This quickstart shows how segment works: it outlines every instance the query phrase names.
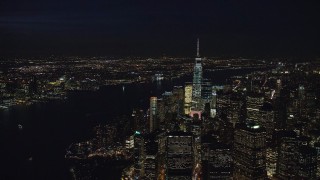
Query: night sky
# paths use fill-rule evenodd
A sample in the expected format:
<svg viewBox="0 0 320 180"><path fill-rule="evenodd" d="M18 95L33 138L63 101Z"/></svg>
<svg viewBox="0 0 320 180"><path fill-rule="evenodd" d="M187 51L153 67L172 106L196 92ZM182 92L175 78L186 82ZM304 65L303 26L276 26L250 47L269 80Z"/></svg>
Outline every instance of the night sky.
<svg viewBox="0 0 320 180"><path fill-rule="evenodd" d="M200 36L201 46L201 55L206 56L283 57L320 57L320 0L314 0L221 0L200 0L191 2L184 0L164 0L160 1L144 0L15 0L0 0L0 56L15 56L58 55L119 56L194 56L196 38Z"/></svg>

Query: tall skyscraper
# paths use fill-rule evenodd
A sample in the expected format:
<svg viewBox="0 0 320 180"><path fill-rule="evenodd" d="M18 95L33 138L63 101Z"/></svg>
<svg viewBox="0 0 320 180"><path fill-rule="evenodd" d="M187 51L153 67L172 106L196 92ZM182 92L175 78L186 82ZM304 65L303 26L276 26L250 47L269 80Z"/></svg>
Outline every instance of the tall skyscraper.
<svg viewBox="0 0 320 180"><path fill-rule="evenodd" d="M144 138L140 132L138 131L136 131L134 135L134 152L133 154L134 158L134 162L135 174L139 177L144 175L144 159L145 155Z"/></svg>
<svg viewBox="0 0 320 180"><path fill-rule="evenodd" d="M193 78L193 84L192 93L193 101L196 101L200 99L201 97L201 92L202 74L202 59L200 58L199 49L199 38L197 41L197 57L195 58L195 62Z"/></svg>
<svg viewBox="0 0 320 180"><path fill-rule="evenodd" d="M275 117L272 104L267 102L263 104L263 106L259 109L260 113L261 119L260 117L259 123L264 127L265 127L267 135L267 141L270 142L271 142L273 133L274 133L275 125Z"/></svg>
<svg viewBox="0 0 320 180"><path fill-rule="evenodd" d="M217 141L216 137L213 136L208 134L209 135L204 135L201 140L202 150L201 158L202 162L202 169L203 179L231 179L232 175L232 152L231 147L223 143Z"/></svg>
<svg viewBox="0 0 320 180"><path fill-rule="evenodd" d="M145 175L144 176L148 179L156 179L157 171L157 162L158 146L158 142L157 144L156 139L151 133L149 136L145 136L144 139L144 148L145 153L144 164L144 171Z"/></svg>
<svg viewBox="0 0 320 180"><path fill-rule="evenodd" d="M278 154L276 172L276 177L280 179L293 179L296 175L297 165L296 154L298 150L298 142L296 133L293 131L282 131L281 134L280 141L278 149Z"/></svg>
<svg viewBox="0 0 320 180"><path fill-rule="evenodd" d="M157 112L157 97L151 97L150 100L150 115L149 130L150 132L154 131L154 130L159 128L159 123L156 116Z"/></svg>
<svg viewBox="0 0 320 180"><path fill-rule="evenodd" d="M184 91L184 112L185 114L189 114L191 109L192 97L192 84L186 83Z"/></svg>
<svg viewBox="0 0 320 180"><path fill-rule="evenodd" d="M192 134L193 133L181 132L171 132L167 135L166 150L166 159L167 175L167 179L191 179L192 171L194 164L194 138Z"/></svg>
<svg viewBox="0 0 320 180"><path fill-rule="evenodd" d="M234 178L238 179L251 180L253 179L258 180L263 180L267 178L266 167L266 132L264 128L257 124L253 121L250 121L245 124L237 124L234 137Z"/></svg>

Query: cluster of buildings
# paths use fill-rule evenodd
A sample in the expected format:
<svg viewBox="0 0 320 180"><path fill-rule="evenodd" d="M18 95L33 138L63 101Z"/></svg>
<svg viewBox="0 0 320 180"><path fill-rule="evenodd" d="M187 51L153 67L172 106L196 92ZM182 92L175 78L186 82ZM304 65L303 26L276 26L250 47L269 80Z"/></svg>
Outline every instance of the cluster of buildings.
<svg viewBox="0 0 320 180"><path fill-rule="evenodd" d="M254 72L243 76L235 76L228 79L225 85L219 87L211 82L212 77L204 78L204 66L210 69L214 66L216 70L223 69L248 68L252 67L250 60L216 61L206 61L200 56L198 39L197 48L197 54L195 61L191 63L182 58L178 59L165 58L161 61L153 59L131 59L106 61L99 59L87 60L76 58L71 61L53 61L27 62L21 61L4 71L0 70L0 108L4 109L17 104L26 104L47 99L65 99L68 91L79 90L98 90L100 85L111 85L129 83L144 83L152 79L156 81L179 78L193 71L193 82L187 82L182 86L174 86L171 92L165 92L160 96L151 96L148 110L134 109L130 118L126 117L118 120L116 124L99 125L94 128L95 137L87 141L71 144L66 153L66 159L72 161L72 172L75 179L90 179L98 177L93 174L99 166L106 166L109 162L117 163L122 170L122 179L233 179L245 179L249 180L276 179L284 180L295 179L320 179L320 64L316 62L302 63L278 62L270 68L262 61L254 61L258 67L264 67L268 70Z"/></svg>
<svg viewBox="0 0 320 180"><path fill-rule="evenodd" d="M70 167L70 173L73 179L101 179L108 176L113 171L118 169L122 169L127 166L132 162L133 156L132 152L127 150L134 147L133 140L131 139L126 140L124 143L120 143L122 138L118 136L123 132L129 132L125 127L124 121L128 122L126 117L120 117L116 120L120 121L117 125L113 124L101 125L103 124L96 125L93 129L94 134L92 138L88 140L71 144L66 150L65 158ZM118 173L121 174L121 171Z"/></svg>
<svg viewBox="0 0 320 180"><path fill-rule="evenodd" d="M187 83L183 86L175 86L171 92L166 92L160 97L150 97L150 106L147 112L135 110L132 115L132 135L126 139L131 141L132 146L128 146L127 150L133 153L133 164L122 172L122 179L242 179L262 179L320 179L320 108L319 104L320 72L320 66L316 63L278 63L275 68L264 71L259 71L243 76L229 77L227 84L223 86L215 86L208 80L203 78L202 60L199 54L199 43L193 71L193 82Z"/></svg>

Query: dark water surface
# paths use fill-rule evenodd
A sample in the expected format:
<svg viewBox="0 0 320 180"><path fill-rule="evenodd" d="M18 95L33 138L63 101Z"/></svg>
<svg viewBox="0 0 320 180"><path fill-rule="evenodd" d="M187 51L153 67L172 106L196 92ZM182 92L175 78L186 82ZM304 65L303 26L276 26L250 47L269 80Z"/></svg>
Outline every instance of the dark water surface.
<svg viewBox="0 0 320 180"><path fill-rule="evenodd" d="M65 149L73 142L77 142L89 139L92 135L92 127L97 122L108 122L114 117L121 114L130 114L135 107L146 109L149 103L149 97L152 95L159 95L165 91L170 91L174 85L182 85L186 82L192 82L191 75L177 80L158 83L134 84L126 85L123 92L123 85L101 87L99 91L95 92L76 92L70 93L67 101L61 101L57 100L44 103L37 103L30 106L16 106L4 111L0 110L0 139L1 157L0 179L37 179L41 180L52 179L58 180L71 179L68 167L64 159ZM243 75L258 69L239 69L237 70L227 70L205 73L204 77L211 79L216 84L223 85L227 77L238 75ZM23 125L23 129L19 131L18 124Z"/></svg>

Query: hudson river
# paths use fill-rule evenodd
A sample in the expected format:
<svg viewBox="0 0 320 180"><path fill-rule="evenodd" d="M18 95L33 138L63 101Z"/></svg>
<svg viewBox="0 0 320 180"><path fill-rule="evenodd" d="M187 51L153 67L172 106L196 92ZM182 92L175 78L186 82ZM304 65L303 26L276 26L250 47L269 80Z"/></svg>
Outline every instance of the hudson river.
<svg viewBox="0 0 320 180"><path fill-rule="evenodd" d="M71 179L69 169L66 164L64 157L67 147L73 142L77 142L89 139L92 135L92 126L97 122L106 122L116 116L123 114L130 114L133 108L137 108L148 109L149 97L153 95L160 95L165 91L171 91L174 85L184 85L184 82L192 82L191 75L183 78L172 81L168 81L160 83L133 84L129 85L108 86L102 87L96 92L78 92L70 94L66 101L52 101L44 103L38 103L28 106L18 106L12 107L7 110L0 110L0 136L1 162L0 179L37 179L41 180L50 179L60 180L67 179ZM204 77L212 80L214 85L222 85L228 77L246 74L258 69L234 69L229 70L222 70L204 73ZM22 128L18 127L22 124Z"/></svg>

